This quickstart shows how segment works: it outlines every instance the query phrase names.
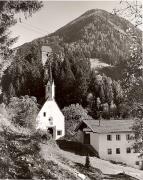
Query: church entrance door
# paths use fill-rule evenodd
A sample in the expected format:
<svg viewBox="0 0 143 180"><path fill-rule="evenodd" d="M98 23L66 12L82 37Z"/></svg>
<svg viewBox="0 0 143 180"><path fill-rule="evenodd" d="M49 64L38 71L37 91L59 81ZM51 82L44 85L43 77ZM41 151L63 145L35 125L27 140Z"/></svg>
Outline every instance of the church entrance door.
<svg viewBox="0 0 143 180"><path fill-rule="evenodd" d="M56 132L55 127L51 127L47 129L49 134L51 135L54 140L56 135L55 132Z"/></svg>

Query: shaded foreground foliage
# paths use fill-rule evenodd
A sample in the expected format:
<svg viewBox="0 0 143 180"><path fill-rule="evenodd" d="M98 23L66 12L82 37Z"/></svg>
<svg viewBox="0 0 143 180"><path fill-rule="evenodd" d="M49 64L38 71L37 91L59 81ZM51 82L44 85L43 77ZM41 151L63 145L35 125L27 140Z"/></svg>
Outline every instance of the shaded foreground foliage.
<svg viewBox="0 0 143 180"><path fill-rule="evenodd" d="M34 177L41 179L45 178L48 179L56 179L55 174L52 174L52 172L48 171L49 164L45 161L43 160L39 154L40 149L38 143L40 137L37 136L37 134L26 135L14 133L9 131L7 129L0 133L0 139L2 146L0 150L1 155L0 160L0 178L3 179L7 178L14 179L31 179Z"/></svg>
<svg viewBox="0 0 143 180"><path fill-rule="evenodd" d="M39 144L41 141L41 135L38 131L37 133L24 134L12 131L10 129L6 128L3 132L0 132L0 142L2 145L0 151L1 156L0 157L0 179L4 179L8 178L11 179L57 179L62 178L66 179L70 178L71 179L75 179L74 175L72 174L67 170L63 169L63 167L52 160L45 160L41 157ZM57 148L55 143L52 139L48 141L48 146L52 146L53 148Z"/></svg>
<svg viewBox="0 0 143 180"><path fill-rule="evenodd" d="M5 178L12 179L57 179L62 178L67 179L69 178L74 179L74 175L67 170L63 169L63 167L53 160L48 159L46 162L43 158L40 153L40 148L39 143L42 142L43 144L42 136L44 132L35 131L35 127L34 122L35 121L34 117L37 111L37 103L34 97L25 96L25 97L16 98L12 98L10 104L7 106L0 104L0 142L1 146L0 151L0 179L7 179ZM44 143L48 143L48 146L52 146L52 148L57 148L55 141L52 140L50 135L46 132L47 137Z"/></svg>

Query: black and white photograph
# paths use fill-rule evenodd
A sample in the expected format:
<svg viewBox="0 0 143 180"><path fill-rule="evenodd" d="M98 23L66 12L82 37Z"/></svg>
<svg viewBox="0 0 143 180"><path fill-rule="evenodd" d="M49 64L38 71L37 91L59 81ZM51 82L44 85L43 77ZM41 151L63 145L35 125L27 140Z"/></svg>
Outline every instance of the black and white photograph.
<svg viewBox="0 0 143 180"><path fill-rule="evenodd" d="M44 180L143 180L143 56L142 52L143 48L143 42L142 38L143 32L143 2L138 0L72 0L50 0L0 0L0 180L7 180L11 179Z"/></svg>

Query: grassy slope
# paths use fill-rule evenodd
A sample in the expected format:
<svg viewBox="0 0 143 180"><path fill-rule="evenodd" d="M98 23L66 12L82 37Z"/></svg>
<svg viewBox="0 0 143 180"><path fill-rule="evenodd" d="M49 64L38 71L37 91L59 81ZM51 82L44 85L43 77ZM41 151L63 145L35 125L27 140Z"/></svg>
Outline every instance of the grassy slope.
<svg viewBox="0 0 143 180"><path fill-rule="evenodd" d="M73 180L77 179L75 174L73 174L70 170L66 169L65 168L61 162L59 165L59 162L49 158L49 159L45 161L40 155L39 153L38 146L39 141L36 136L34 136L33 132L30 132L30 129L28 129L17 127L12 124L9 119L0 112L0 141L1 145L0 150L0 179L6 179L4 178L15 179L32 179L30 178L39 179L73 179ZM51 148L55 149L56 147L54 142L52 142L48 145L52 147ZM5 142L5 140L9 140L10 138L10 141ZM50 156L50 154L48 151L48 155ZM8 163L7 165L7 161L8 159ZM6 169L3 168L6 167Z"/></svg>
<svg viewBox="0 0 143 180"><path fill-rule="evenodd" d="M59 164L63 167L68 170L74 174L76 174L79 172L84 174L88 176L89 179L94 179L98 180L103 179L109 179L111 178L115 180L136 180L137 176L138 178L138 179L142 180L143 174L143 172L139 170L133 168L120 166L121 165L116 165L104 160L99 159L95 157L91 157L90 159L91 165L92 167L88 170L84 167L85 161L85 156L80 156L57 148L57 149L45 144L41 144L41 154L44 159L47 160L51 159L52 160ZM123 173L123 172L129 175L122 174L119 175L119 173ZM127 176L130 175L131 175L134 177Z"/></svg>

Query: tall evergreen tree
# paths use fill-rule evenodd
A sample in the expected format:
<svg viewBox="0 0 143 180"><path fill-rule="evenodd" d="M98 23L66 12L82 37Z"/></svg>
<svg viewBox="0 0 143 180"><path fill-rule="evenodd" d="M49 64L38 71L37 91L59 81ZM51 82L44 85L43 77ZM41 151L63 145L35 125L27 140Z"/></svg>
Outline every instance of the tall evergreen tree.
<svg viewBox="0 0 143 180"><path fill-rule="evenodd" d="M73 101L73 96L74 88L75 78L73 72L72 72L70 63L68 59L66 58L65 58L62 64L60 75L58 78L58 84L59 86L57 87L58 91L57 93L58 97L57 95L57 100L60 104L62 107L66 105L70 105Z"/></svg>
<svg viewBox="0 0 143 180"><path fill-rule="evenodd" d="M143 89L140 87L143 87L143 65L142 54L142 50L138 42L136 35L129 29L127 32L129 39L131 39L132 40L130 46L130 58L129 56L126 62L126 68L124 71L122 79L122 86L124 90L124 92L126 96L126 98L130 99L130 102L133 103L139 100L138 97L140 97L140 102L141 100L143 103L143 100L142 91L139 92L138 90L136 93L136 90Z"/></svg>
<svg viewBox="0 0 143 180"><path fill-rule="evenodd" d="M12 1L8 0L6 1L0 1L0 15L1 13L0 20L0 56L5 59L8 57L11 52L10 46L16 41L16 38L10 38L10 31L8 30L12 25L16 24L17 20L18 20L15 15L15 14L19 13L23 13L24 17L26 18L30 16L42 7L42 3L41 2L36 0L34 1Z"/></svg>
<svg viewBox="0 0 143 180"><path fill-rule="evenodd" d="M79 70L77 74L76 75L77 79L76 77L76 81L75 85L76 83L75 97L78 103L83 104L81 105L86 105L87 94L88 86L87 80L85 74L81 71L83 70Z"/></svg>
<svg viewBox="0 0 143 180"><path fill-rule="evenodd" d="M17 40L17 36L16 38L11 38L9 28L17 23L17 21L21 19L19 18L18 20L16 15L16 14L20 13L21 14L21 18L22 20L22 15L23 13L23 17L27 18L31 16L32 16L32 14L39 10L42 6L42 4L41 2L36 0L32 1L12 1L9 0L5 1L0 1L0 73L0 82L1 84L1 79L3 75L3 73L11 63L13 58L13 51L11 48L11 47L15 42ZM11 92L14 91L14 88L10 85L12 87L8 87L6 90L5 96L7 94L8 90L8 88L12 96L13 93ZM8 84L8 77L6 82L5 80L5 83ZM14 87L14 82L13 85Z"/></svg>

